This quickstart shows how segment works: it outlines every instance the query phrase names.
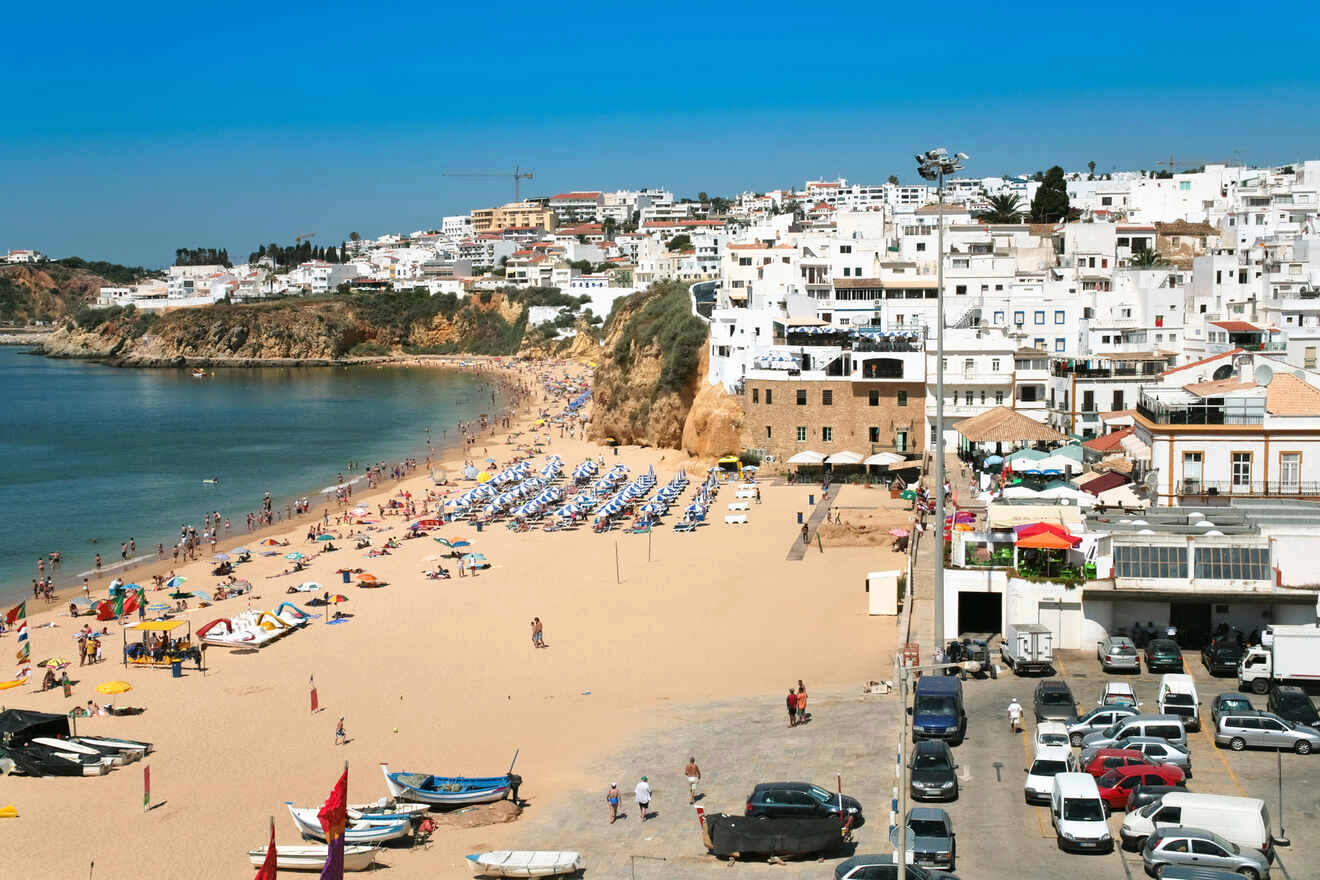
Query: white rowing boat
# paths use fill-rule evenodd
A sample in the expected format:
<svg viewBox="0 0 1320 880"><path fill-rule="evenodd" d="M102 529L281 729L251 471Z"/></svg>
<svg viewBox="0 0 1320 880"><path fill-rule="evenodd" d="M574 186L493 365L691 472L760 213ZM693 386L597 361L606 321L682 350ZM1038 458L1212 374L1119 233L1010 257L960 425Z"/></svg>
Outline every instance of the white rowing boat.
<svg viewBox="0 0 1320 880"><path fill-rule="evenodd" d="M349 821L344 832L344 839L349 844L363 844L380 843L405 837L412 833L411 819L406 817L377 820L367 819ZM304 837L325 841L325 833L321 826L317 808L295 808L291 802L285 802L296 827Z"/></svg>
<svg viewBox="0 0 1320 880"><path fill-rule="evenodd" d="M466 855L466 859L475 877L546 877L578 873L584 870L584 862L579 852L538 851L492 851L487 853Z"/></svg>
<svg viewBox="0 0 1320 880"><path fill-rule="evenodd" d="M328 854L328 847L324 845L303 845L299 846L276 846L278 870L303 871L322 871ZM344 871L365 871L372 867L376 854L376 847L362 846L346 846L344 853ZM255 866L263 866L267 851L266 846L248 851L250 863Z"/></svg>

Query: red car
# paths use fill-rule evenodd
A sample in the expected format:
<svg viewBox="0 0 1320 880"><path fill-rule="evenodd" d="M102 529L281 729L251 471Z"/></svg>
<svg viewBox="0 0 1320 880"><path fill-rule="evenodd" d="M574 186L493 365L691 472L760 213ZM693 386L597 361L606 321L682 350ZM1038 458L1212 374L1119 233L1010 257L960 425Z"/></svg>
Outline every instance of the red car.
<svg viewBox="0 0 1320 880"><path fill-rule="evenodd" d="M1131 791L1139 785L1158 786L1173 786L1182 785L1184 781L1184 774L1182 770L1172 765L1146 765L1135 764L1111 768L1096 781L1101 798L1112 808L1117 809L1125 808Z"/></svg>
<svg viewBox="0 0 1320 880"><path fill-rule="evenodd" d="M1134 766L1150 766L1150 761L1142 752L1132 749L1103 748L1097 750L1082 769L1098 779L1111 769L1119 767Z"/></svg>

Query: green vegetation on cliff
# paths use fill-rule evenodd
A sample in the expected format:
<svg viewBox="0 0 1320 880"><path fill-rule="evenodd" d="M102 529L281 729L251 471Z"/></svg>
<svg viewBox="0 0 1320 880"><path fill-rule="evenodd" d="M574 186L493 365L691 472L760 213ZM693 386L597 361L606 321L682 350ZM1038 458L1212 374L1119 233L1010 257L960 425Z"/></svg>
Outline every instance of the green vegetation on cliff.
<svg viewBox="0 0 1320 880"><path fill-rule="evenodd" d="M693 380L699 367L701 350L707 338L706 323L693 315L687 286L676 282L660 282L648 289L616 302L606 328L607 334L616 335L611 354L616 365L625 370L631 367L639 353L651 349L664 353L659 383L661 390L678 392L688 387ZM624 323L620 326L614 326L622 317Z"/></svg>

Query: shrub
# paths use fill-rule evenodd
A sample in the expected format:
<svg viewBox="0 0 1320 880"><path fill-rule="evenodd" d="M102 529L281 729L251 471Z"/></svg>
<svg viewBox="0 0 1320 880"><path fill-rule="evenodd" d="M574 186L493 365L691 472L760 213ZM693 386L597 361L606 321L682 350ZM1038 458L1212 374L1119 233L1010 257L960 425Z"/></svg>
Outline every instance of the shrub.
<svg viewBox="0 0 1320 880"><path fill-rule="evenodd" d="M642 304L624 326L612 351L613 361L623 369L631 368L635 352L653 346L663 353L663 365L659 383L661 390L680 391L690 384L698 369L701 347L706 343L707 333L705 323L691 314L689 297L686 286L672 282L656 283L648 290L625 298L628 305ZM614 303L609 323L614 323L619 317L621 300Z"/></svg>

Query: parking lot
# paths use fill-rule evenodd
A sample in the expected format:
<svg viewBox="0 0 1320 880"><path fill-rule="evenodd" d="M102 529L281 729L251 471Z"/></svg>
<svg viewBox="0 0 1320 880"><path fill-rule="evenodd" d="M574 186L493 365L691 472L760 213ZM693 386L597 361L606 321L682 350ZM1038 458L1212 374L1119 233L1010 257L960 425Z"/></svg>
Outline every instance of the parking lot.
<svg viewBox="0 0 1320 880"><path fill-rule="evenodd" d="M1027 805L1023 795L1023 779L1031 761L1034 724L1032 695L1039 677L1017 676L1001 668L999 679L967 680L964 689L970 728L966 742L955 750L965 780L959 801L948 807L958 838L958 875L965 880L978 877L1067 878L1124 878L1145 876L1140 854L1123 852L1120 846L1107 855L1074 855L1058 850L1047 807ZM1279 757L1284 779L1283 820L1292 847L1280 848L1270 876L1294 880L1316 876L1312 861L1320 850L1320 829L1315 821L1320 811L1320 755L1303 756L1269 751L1233 752L1215 747L1208 706L1218 692L1238 692L1235 678L1210 678L1195 652L1183 652L1186 671L1195 677L1202 706L1202 731L1188 734L1193 774L1186 784L1190 791L1263 798L1277 834L1279 817ZM1156 693L1160 674L1103 673L1094 656L1061 651L1053 678L1067 682L1082 713L1095 706L1107 678L1131 683L1144 712L1157 712ZM1006 706L1015 695L1025 708L1025 731L1016 736L1009 732ZM1109 821L1116 842L1124 813L1116 809ZM1247 694L1257 708L1264 708L1265 698Z"/></svg>

